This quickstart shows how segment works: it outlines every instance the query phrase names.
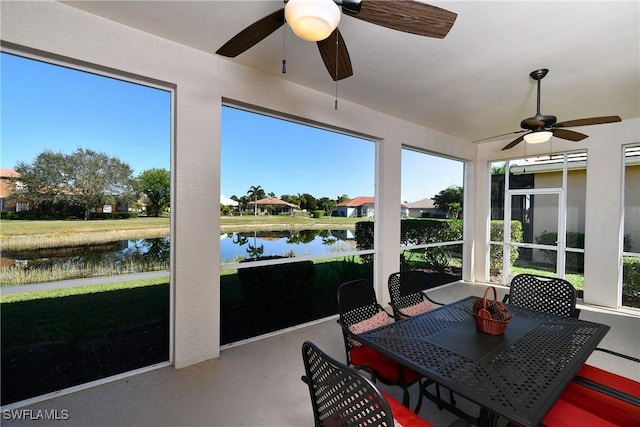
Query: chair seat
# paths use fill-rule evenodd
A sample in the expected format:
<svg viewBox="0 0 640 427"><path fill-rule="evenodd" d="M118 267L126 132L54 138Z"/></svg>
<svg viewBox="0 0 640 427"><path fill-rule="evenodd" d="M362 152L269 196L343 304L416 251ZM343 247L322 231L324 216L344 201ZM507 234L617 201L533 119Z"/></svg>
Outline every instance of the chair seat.
<svg viewBox="0 0 640 427"><path fill-rule="evenodd" d="M396 427L433 427L433 425L422 418L396 400L385 392L381 392L387 401L392 412Z"/></svg>
<svg viewBox="0 0 640 427"><path fill-rule="evenodd" d="M628 427L640 425L640 407L572 381L564 391L558 400L542 421L545 425L562 427L596 425L601 426L617 426ZM632 380L589 365L584 365L576 376L585 378L635 397L640 398L640 383Z"/></svg>
<svg viewBox="0 0 640 427"><path fill-rule="evenodd" d="M385 382L394 383L400 382L402 372L404 375L404 380L407 385L413 384L419 380L420 375L376 351L364 346L361 346L356 348L352 348L350 353L351 363L354 365L367 365L376 371L376 376Z"/></svg>

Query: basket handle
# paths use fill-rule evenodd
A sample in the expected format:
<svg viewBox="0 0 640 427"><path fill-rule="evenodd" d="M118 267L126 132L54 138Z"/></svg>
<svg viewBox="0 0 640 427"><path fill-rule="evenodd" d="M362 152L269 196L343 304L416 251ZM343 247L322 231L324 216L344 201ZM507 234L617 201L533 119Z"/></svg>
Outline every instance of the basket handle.
<svg viewBox="0 0 640 427"><path fill-rule="evenodd" d="M491 286L489 286L485 289L483 297L483 304L482 306L485 310L487 307L487 300L488 292L493 289L494 301L497 301L497 293L495 287Z"/></svg>

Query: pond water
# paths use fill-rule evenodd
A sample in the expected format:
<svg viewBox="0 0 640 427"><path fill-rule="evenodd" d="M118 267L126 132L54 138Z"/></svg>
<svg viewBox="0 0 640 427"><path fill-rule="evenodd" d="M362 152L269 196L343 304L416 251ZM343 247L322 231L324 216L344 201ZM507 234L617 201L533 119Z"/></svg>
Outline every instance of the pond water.
<svg viewBox="0 0 640 427"><path fill-rule="evenodd" d="M356 246L352 230L304 230L300 231L280 231L233 233L220 235L220 262L231 262L263 256L296 256L334 254L354 250ZM170 256L170 238L162 238L115 241L96 245L42 249L23 251L2 251L0 258L1 265L37 268L68 266L72 264L102 264L107 263L116 265L131 262L151 262L168 263Z"/></svg>
<svg viewBox="0 0 640 427"><path fill-rule="evenodd" d="M22 251L2 251L0 260L2 266L9 266L13 265L25 268L65 267L74 264L107 264L120 265L130 262L156 262L163 263L169 261L170 247L170 238L162 238L114 241L100 244L75 246L71 247L38 249Z"/></svg>
<svg viewBox="0 0 640 427"><path fill-rule="evenodd" d="M232 262L259 256L290 256L329 255L356 250L356 245L353 230L302 230L300 231L277 231L224 234L220 236L220 242L221 262Z"/></svg>

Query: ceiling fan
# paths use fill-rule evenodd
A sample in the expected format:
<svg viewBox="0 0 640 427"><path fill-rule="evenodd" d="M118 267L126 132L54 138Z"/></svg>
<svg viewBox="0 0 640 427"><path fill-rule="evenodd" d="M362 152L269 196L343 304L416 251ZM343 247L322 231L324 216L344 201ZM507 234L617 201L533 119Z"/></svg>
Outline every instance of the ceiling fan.
<svg viewBox="0 0 640 427"><path fill-rule="evenodd" d="M317 41L318 48L326 68L334 81L350 77L353 73L350 57L343 38L337 27L340 16L339 5L345 14L373 24L408 33L435 38L443 38L447 35L456 19L457 14L435 6L412 0L285 0L286 6L268 15L245 28L219 48L215 53L228 57L235 57L257 44L287 22L298 36L307 40ZM300 35L295 27L296 23L292 18L294 8L304 7L303 3L310 4L316 3L317 7L327 9L333 16L334 24L327 35L319 36L323 38L306 38ZM325 18L313 15L311 21L324 21Z"/></svg>
<svg viewBox="0 0 640 427"><path fill-rule="evenodd" d="M519 144L524 140L528 143L540 143L548 141L553 136L572 141L580 141L588 137L587 135L564 128L620 122L621 118L618 116L607 116L587 118L572 120L556 123L557 119L554 115L542 115L540 112L540 80L546 76L549 70L547 69L539 69L530 73L530 77L537 82L537 111L535 116L522 120L520 125L523 130L508 133L498 136L528 132L520 136L505 146L502 150L507 150ZM486 138L488 139L497 138L496 137Z"/></svg>

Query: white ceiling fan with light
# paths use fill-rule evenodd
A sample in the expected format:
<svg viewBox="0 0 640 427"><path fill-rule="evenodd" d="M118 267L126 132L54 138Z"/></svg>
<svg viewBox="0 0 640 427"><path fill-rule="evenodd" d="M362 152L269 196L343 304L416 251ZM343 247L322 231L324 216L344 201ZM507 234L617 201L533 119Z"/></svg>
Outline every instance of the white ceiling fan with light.
<svg viewBox="0 0 640 427"><path fill-rule="evenodd" d="M344 40L338 29L341 13L377 25L403 32L429 37L443 38L447 35L457 18L457 14L444 9L414 0L285 0L285 6L253 23L238 33L217 50L217 54L227 57L235 57L249 49L264 39L286 23L298 37L304 40L316 42L326 68L334 81L350 77L353 73L350 57Z"/></svg>

